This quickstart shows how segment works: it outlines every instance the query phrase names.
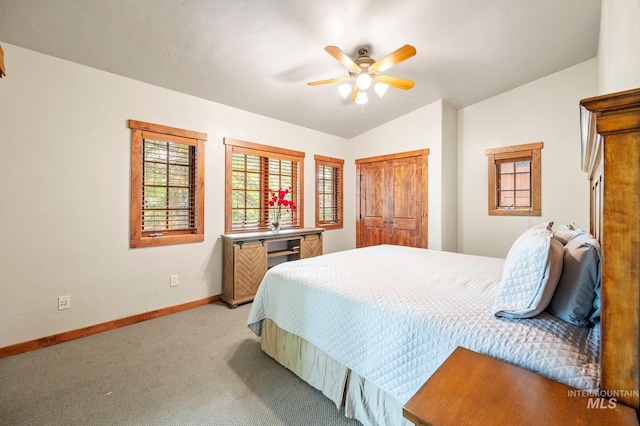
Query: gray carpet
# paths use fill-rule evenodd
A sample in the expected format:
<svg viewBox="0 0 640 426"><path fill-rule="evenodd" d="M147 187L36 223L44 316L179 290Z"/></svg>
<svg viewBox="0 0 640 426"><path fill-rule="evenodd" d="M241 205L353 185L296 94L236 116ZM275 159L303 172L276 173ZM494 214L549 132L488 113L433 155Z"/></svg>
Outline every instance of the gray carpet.
<svg viewBox="0 0 640 426"><path fill-rule="evenodd" d="M107 332L0 360L0 425L308 425L359 425L357 421L346 419L327 398L260 351L259 339L245 326L250 304L232 310L220 303L216 303Z"/></svg>

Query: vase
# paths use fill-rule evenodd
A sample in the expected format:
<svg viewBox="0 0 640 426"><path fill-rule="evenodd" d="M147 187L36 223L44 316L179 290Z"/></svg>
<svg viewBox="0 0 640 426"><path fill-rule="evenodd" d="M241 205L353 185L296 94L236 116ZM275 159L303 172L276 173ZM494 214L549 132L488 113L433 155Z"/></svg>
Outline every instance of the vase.
<svg viewBox="0 0 640 426"><path fill-rule="evenodd" d="M280 225L279 222L272 222L271 224L271 228L273 233L278 233L280 229Z"/></svg>

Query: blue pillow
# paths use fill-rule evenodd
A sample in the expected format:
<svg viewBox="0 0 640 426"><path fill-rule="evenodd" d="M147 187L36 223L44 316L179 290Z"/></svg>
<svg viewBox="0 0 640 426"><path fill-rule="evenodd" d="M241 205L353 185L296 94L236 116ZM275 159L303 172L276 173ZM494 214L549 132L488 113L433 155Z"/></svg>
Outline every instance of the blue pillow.
<svg viewBox="0 0 640 426"><path fill-rule="evenodd" d="M599 299L596 292L599 291L600 277L600 244L587 233L573 238L567 243L564 249L563 270L548 309L555 316L567 322L581 326L590 326L599 314Z"/></svg>

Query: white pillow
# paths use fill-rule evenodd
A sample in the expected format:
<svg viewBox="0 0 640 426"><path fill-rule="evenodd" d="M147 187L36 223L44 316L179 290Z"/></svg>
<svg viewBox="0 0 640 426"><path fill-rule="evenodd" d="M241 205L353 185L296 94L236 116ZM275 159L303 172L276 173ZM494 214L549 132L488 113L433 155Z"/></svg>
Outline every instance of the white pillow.
<svg viewBox="0 0 640 426"><path fill-rule="evenodd" d="M548 222L543 222L532 227L523 233L520 238L527 236L536 235L553 235L553 229L554 221Z"/></svg>
<svg viewBox="0 0 640 426"><path fill-rule="evenodd" d="M513 244L507 256L500 285L492 310L493 314L500 317L515 318L528 318L536 316L547 307L553 295L562 271L563 257L564 252L562 243L555 239L549 227L542 227L541 224L523 233Z"/></svg>

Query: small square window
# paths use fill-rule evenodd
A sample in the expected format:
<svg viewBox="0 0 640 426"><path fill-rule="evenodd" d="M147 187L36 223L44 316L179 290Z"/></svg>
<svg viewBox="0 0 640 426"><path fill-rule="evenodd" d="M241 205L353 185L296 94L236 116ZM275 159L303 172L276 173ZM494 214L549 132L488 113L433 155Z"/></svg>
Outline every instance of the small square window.
<svg viewBox="0 0 640 426"><path fill-rule="evenodd" d="M516 207L531 207L532 203L530 161L516 161L518 162L507 161L496 164L498 178L497 189L499 202L497 207L509 209Z"/></svg>
<svg viewBox="0 0 640 426"><path fill-rule="evenodd" d="M542 142L530 144L491 149L485 150L488 157L489 195L489 215L516 215L541 216L541 156Z"/></svg>

